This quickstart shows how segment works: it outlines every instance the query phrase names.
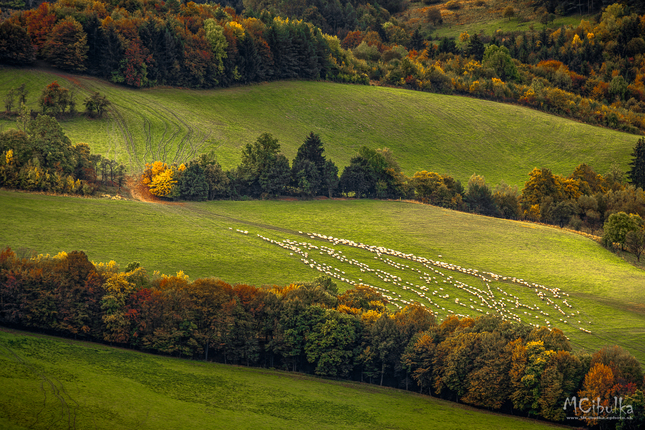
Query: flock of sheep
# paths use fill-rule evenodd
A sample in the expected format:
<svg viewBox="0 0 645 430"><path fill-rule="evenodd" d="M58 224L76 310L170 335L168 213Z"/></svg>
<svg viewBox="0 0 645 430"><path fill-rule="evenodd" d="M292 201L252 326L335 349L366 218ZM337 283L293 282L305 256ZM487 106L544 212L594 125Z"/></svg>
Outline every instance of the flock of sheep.
<svg viewBox="0 0 645 430"><path fill-rule="evenodd" d="M341 250L320 244L286 239L277 240L257 234L260 239L289 251L291 256L297 253L302 263L328 276L353 286L363 285L377 290L393 305L400 309L414 301L426 307L437 317L452 315L463 317L481 314L496 314L503 319L527 323L535 327L546 326L550 328L557 317L560 323L575 326L581 331L591 334L589 329L582 327L583 323L579 310L573 310L573 305L568 302L569 295L558 288L551 288L519 278L499 275L491 272L481 272L442 261L429 259L383 247L374 246L316 233L300 233L312 240L328 241L335 246L348 246L373 253L378 265L382 263L400 271L396 273L374 267L345 255ZM361 278L354 279L341 268L317 260L319 256L332 258L341 263L356 267L367 280L372 276L374 285ZM529 304L524 300L500 287L513 284L535 293L541 303ZM482 285L480 289L454 277L473 279ZM416 294L416 299L408 298L409 294L402 296L400 292ZM457 306L465 309L458 312L448 308ZM442 270L453 271L453 275L447 276ZM248 235L248 231L237 229L237 232ZM408 260L402 263L389 257ZM397 288L385 288L390 284ZM495 293L490 284L494 284Z"/></svg>

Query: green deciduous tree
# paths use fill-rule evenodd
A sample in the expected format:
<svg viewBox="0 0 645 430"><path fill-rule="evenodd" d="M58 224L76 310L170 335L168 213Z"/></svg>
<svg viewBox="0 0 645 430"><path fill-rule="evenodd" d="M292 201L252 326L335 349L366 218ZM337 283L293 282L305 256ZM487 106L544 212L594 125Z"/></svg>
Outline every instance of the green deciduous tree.
<svg viewBox="0 0 645 430"><path fill-rule="evenodd" d="M95 91L92 95L87 97L84 102L84 105L88 114L93 117L94 116L102 117L105 112L109 107L110 103L105 96Z"/></svg>
<svg viewBox="0 0 645 430"><path fill-rule="evenodd" d="M480 214L491 216L499 216L499 210L489 186L487 185L483 176L473 174L469 180L466 194L464 200L468 205L470 211Z"/></svg>
<svg viewBox="0 0 645 430"><path fill-rule="evenodd" d="M633 214L628 214L624 212L619 212L610 215L604 226L603 242L608 246L614 243L618 243L623 251L625 246L626 236L629 231L637 231L643 227L643 220L639 215Z"/></svg>
<svg viewBox="0 0 645 430"><path fill-rule="evenodd" d="M508 49L505 46L499 47L497 45L491 44L486 49L483 56L483 65L496 71L497 76L504 81L515 80L519 80L519 74Z"/></svg>
<svg viewBox="0 0 645 430"><path fill-rule="evenodd" d="M206 34L206 38L210 45L216 65L216 66L221 73L225 67L223 61L227 56L228 41L224 35L224 30L214 19L208 19L204 21L204 29Z"/></svg>
<svg viewBox="0 0 645 430"><path fill-rule="evenodd" d="M31 158L35 157L38 158L41 167L60 171L65 174L71 174L77 164L77 162L70 139L65 135L60 125L55 118L45 115L40 115L28 124L27 130L30 140L30 144Z"/></svg>
<svg viewBox="0 0 645 430"><path fill-rule="evenodd" d="M252 195L257 197L263 194L268 195L275 195L283 192L290 179L290 172L289 163L285 156L279 153L280 147L278 140L268 133L264 133L258 137L255 143L246 145L242 151L242 161L239 167L240 174L245 182L248 192Z"/></svg>
<svg viewBox="0 0 645 430"><path fill-rule="evenodd" d="M230 194L230 188L229 190L230 181L226 173L222 170L221 166L217 161L214 151L208 152L210 153L202 154L199 158L199 163L203 168L206 181L208 185L208 199L211 200L219 198L224 198Z"/></svg>
<svg viewBox="0 0 645 430"><path fill-rule="evenodd" d="M325 318L312 328L306 339L305 350L307 360L315 365L315 373L322 376L347 377L352 370L360 331L360 325L357 319L334 310L325 310Z"/></svg>
<svg viewBox="0 0 645 430"><path fill-rule="evenodd" d="M12 110L15 103L15 90L16 89L12 88L5 93L4 104L7 113L11 113Z"/></svg>

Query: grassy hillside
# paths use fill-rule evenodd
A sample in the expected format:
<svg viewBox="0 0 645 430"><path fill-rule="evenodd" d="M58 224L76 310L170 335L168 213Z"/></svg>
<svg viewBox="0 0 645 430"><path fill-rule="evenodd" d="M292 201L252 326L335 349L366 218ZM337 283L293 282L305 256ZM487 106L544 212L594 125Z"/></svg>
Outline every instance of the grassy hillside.
<svg viewBox="0 0 645 430"><path fill-rule="evenodd" d="M599 172L605 172L614 160L626 170L637 136L582 124L525 108L463 97L448 96L381 87L356 86L317 82L281 82L218 90L188 90L159 88L143 90L128 89L87 77L73 76L33 69L1 68L0 73L0 95L24 82L30 89L29 106L37 111L37 99L44 86L55 80L65 87L76 90L79 106L90 91L99 91L107 96L114 108L107 119L99 120L82 117L64 121L63 127L74 143L87 142L95 151L128 164L132 172L141 171L145 162L161 159L170 162L181 162L214 148L224 169L239 164L241 147L268 131L278 138L287 157L293 159L298 147L310 131L320 134L326 144L326 154L342 168L362 144L374 148L388 147L393 150L404 171L410 175L422 169L450 174L464 182L475 172L484 175L489 183L495 184L502 180L522 187L533 167L549 167L555 173L570 174L578 164L586 162ZM0 119L0 128L14 127L14 122Z"/></svg>
<svg viewBox="0 0 645 430"><path fill-rule="evenodd" d="M493 311L454 283L458 281L485 291L486 283L479 277L436 266L426 266L409 260L308 236L315 233L393 249L405 253L484 272L489 271L510 279L488 281L497 303L505 303L516 318L529 323L561 328L578 348L596 350L607 344L620 344L645 363L645 348L642 343L645 327L645 273L620 259L589 239L553 228L450 211L435 207L399 202L336 200L292 202L274 201L186 203L161 205L135 202L57 197L5 191L0 191L3 221L0 243L25 253L24 248L51 254L61 251L84 250L93 261L115 260L123 267L130 261L138 261L150 271L159 270L169 275L183 269L190 277L216 276L230 283L243 282L255 284L310 281L324 271L336 275L341 289L350 288L352 282L369 284L383 289L399 307L413 299L431 307L441 319L451 312L474 316ZM510 282L512 277L564 292L546 294L566 315L537 295L533 287ZM297 249L285 249L258 236L281 242L286 239L298 242ZM349 264L351 259L383 272L363 272L358 264ZM513 295L524 307L514 309Z"/></svg>
<svg viewBox="0 0 645 430"><path fill-rule="evenodd" d="M357 429L395 428L400 430L427 428L450 429L477 428L483 430L505 428L524 430L563 428L536 421L490 413L461 405L403 391L364 384L323 380L297 374L160 357L98 345L14 332L0 331L0 426L4 429L159 429Z"/></svg>
<svg viewBox="0 0 645 430"><path fill-rule="evenodd" d="M447 8L448 1L428 5L423 2L412 2L406 11L397 15L400 19L412 26L421 25L421 30L432 35L434 39L446 37L458 40L459 34L466 32L471 35L480 34L491 36L499 31L506 32L523 32L531 30L541 30L545 25L539 21L541 17L532 2L496 0L487 0L482 3L475 0L459 0L460 9L451 10ZM582 19L589 21L592 17L591 15L571 15L567 16L553 15L553 21L549 22L548 27L554 29L568 25L577 26ZM443 23L435 26L428 22L427 17L428 10L433 8L441 11ZM513 7L515 15L511 18L503 18L503 11L508 6ZM586 12L586 7L581 10Z"/></svg>

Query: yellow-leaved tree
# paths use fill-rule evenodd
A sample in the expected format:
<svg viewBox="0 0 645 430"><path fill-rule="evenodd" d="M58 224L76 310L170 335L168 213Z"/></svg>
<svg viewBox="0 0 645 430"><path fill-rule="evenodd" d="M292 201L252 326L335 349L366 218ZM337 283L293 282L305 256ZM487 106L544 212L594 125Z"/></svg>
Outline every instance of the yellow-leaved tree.
<svg viewBox="0 0 645 430"><path fill-rule="evenodd" d="M159 197L169 197L173 191L174 186L176 185L181 174L186 168L184 164L178 166L174 165L167 166L169 165L160 161L157 161L151 164L146 163L146 169L142 175L142 183L147 186L152 194Z"/></svg>
<svg viewBox="0 0 645 430"><path fill-rule="evenodd" d="M149 188L151 193L156 196L161 197L167 197L172 191L173 186L178 182L173 179L173 173L172 169L167 169L158 175L154 176Z"/></svg>

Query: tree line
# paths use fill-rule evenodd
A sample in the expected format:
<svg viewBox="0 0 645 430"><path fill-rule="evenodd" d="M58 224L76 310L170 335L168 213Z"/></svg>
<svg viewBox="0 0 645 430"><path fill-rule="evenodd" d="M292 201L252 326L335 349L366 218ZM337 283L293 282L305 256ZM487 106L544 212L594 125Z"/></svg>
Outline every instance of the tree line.
<svg viewBox="0 0 645 430"><path fill-rule="evenodd" d="M77 104L78 106L77 95L74 89L70 90L59 85L56 80L46 86L42 91L38 99L38 104L41 110L41 113L60 118L64 116L74 115L78 113ZM29 93L24 82L17 87L12 87L6 92L4 97L5 115L9 117L17 115L26 118L29 116L34 116L34 112L30 110L26 107ZM86 115L93 118L97 117L100 118L104 116L111 104L104 95L95 92L86 97L83 103ZM18 110L14 110L16 106Z"/></svg>
<svg viewBox="0 0 645 430"><path fill-rule="evenodd" d="M16 12L0 24L0 37L10 43L0 44L0 61L9 64L30 64L39 58L58 68L74 72L86 72L119 83L135 87L162 85L208 88L281 79L326 79L347 82L367 82L367 77L353 70L352 59L341 47L338 38L325 35L317 27L305 22L276 16L266 11L254 16L240 16L230 7L190 2L148 0L144 2L89 2L81 0L61 0L54 3L43 3L36 9Z"/></svg>
<svg viewBox="0 0 645 430"><path fill-rule="evenodd" d="M407 389L488 409L557 421L562 421L576 412L563 410L564 400L573 396L592 398L600 396L604 406L611 405L616 395L632 408L633 420L621 421L619 429L640 428L644 421L643 374L639 361L619 347L606 347L592 354L573 353L565 335L559 329L537 328L488 315L475 318L450 316L439 323L430 311L416 302L392 313L386 299L375 289L360 285L341 293L330 277L320 277L309 283L259 287L242 284L232 285L213 278L191 280L181 272L174 276L149 276L138 263L130 263L122 272L114 262L93 264L83 252L61 253L54 257L40 255L21 258L8 248L0 252L0 323L14 327L33 329L169 355L250 366L261 366L315 374L324 377L350 379ZM594 423L592 413L577 412L589 425ZM617 416L619 411L606 409L600 416Z"/></svg>
<svg viewBox="0 0 645 430"><path fill-rule="evenodd" d="M31 191L38 191L84 195L93 195L102 186L108 185L121 187L125 183L126 175L126 166L99 154L92 154L89 146L85 142L73 145L55 118L74 112L75 100L68 90L53 82L44 89L39 100L43 112L34 115L25 105L27 94L24 84L17 88L10 90L5 102L8 114L12 114L13 98L18 92L20 99L20 108L16 118L18 128L0 133L0 186ZM85 99L86 113L91 116L101 115L110 104L101 94L95 93Z"/></svg>
<svg viewBox="0 0 645 430"><path fill-rule="evenodd" d="M403 172L391 150L361 147L340 174L337 166L324 155L324 144L319 136L311 132L306 138L291 163L280 151L280 143L271 134L265 133L243 148L240 165L225 172L217 161L215 153L204 154L185 165L171 165L158 161L147 165L141 179L152 194L163 198L193 200L268 198L283 195L311 198L318 196L393 199L412 199L446 208L502 218L542 222L602 236L604 246L631 251L639 260L645 248L645 138L639 139L633 151L629 171L626 176L615 163L605 175L598 174L587 164L578 165L569 176L554 174L549 168L533 168L522 190L502 182L494 187L487 184L484 177L474 174L465 186L449 175L419 170L410 178Z"/></svg>

